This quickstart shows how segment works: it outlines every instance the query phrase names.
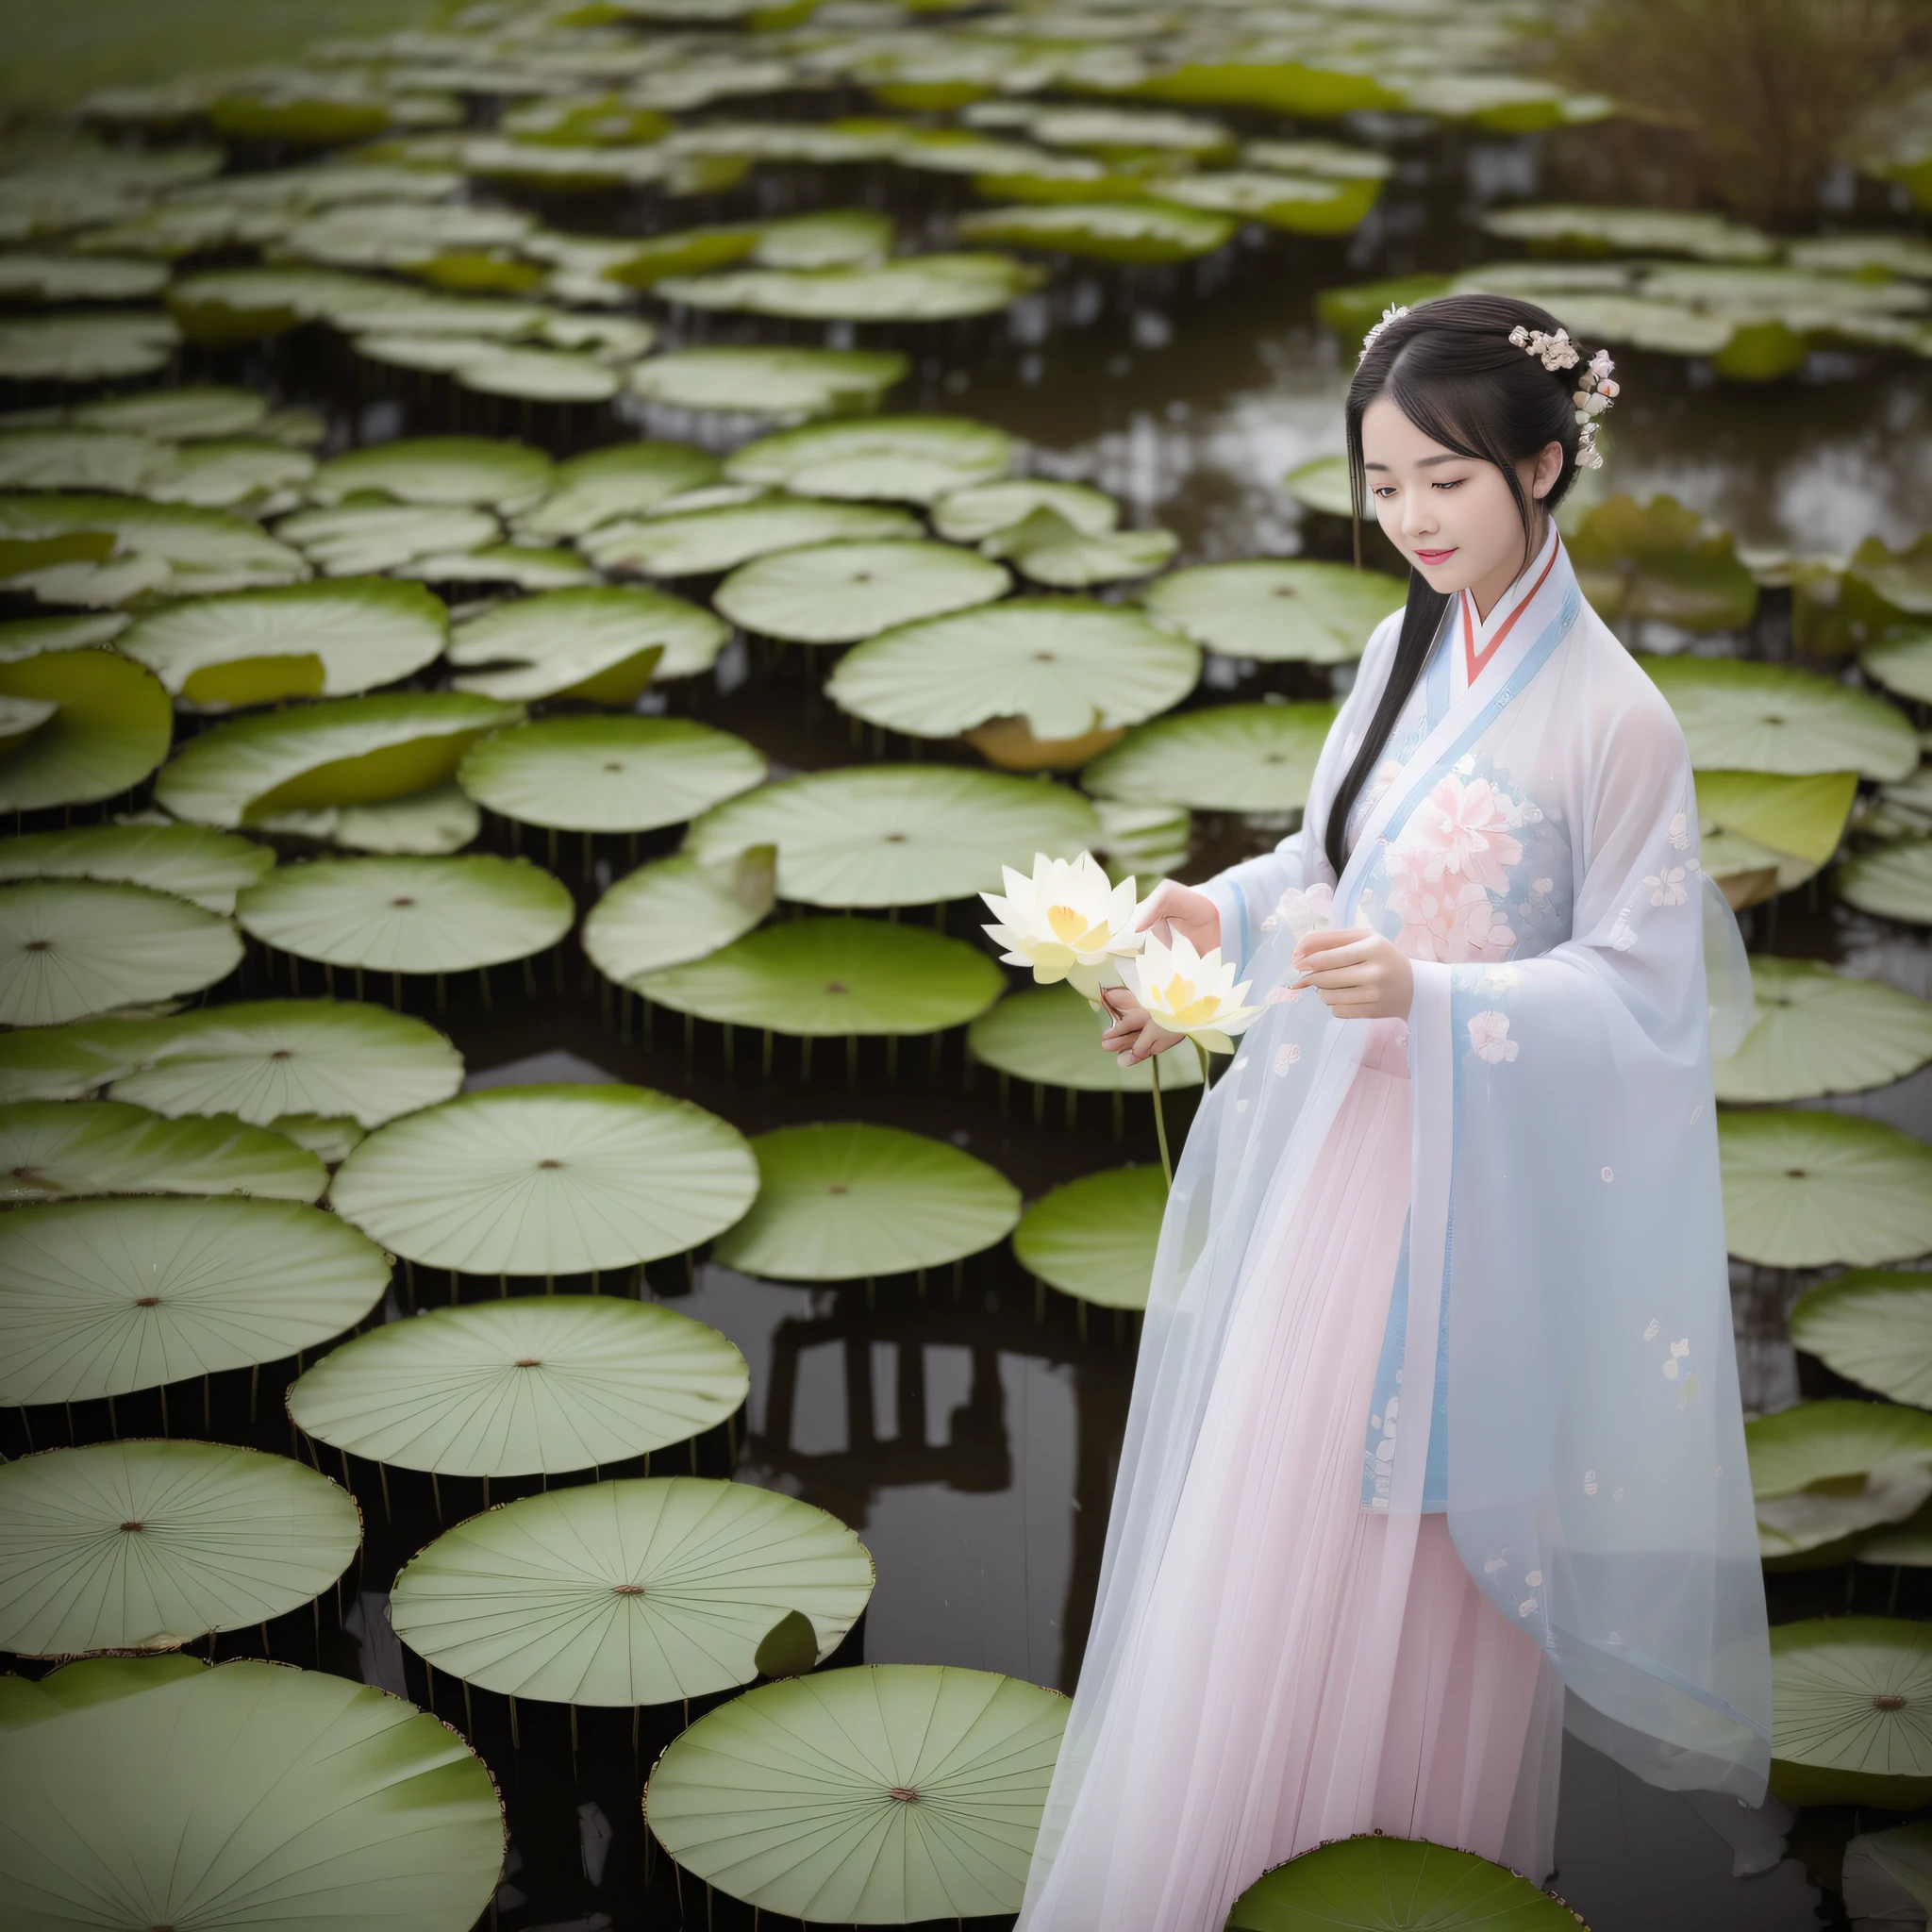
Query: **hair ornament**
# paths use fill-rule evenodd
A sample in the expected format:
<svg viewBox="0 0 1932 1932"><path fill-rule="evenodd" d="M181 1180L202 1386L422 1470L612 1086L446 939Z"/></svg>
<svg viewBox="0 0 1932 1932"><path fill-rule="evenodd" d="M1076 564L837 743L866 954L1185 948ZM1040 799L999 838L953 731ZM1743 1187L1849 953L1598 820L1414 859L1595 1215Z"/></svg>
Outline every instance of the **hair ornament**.
<svg viewBox="0 0 1932 1932"><path fill-rule="evenodd" d="M1363 338L1362 357L1366 357L1379 337L1391 324L1412 312L1407 305L1391 305L1385 308L1378 322L1370 328Z"/></svg>
<svg viewBox="0 0 1932 1932"><path fill-rule="evenodd" d="M1551 335L1518 325L1507 338L1512 344L1540 358L1547 372L1559 373L1574 366L1581 360L1580 351L1563 328L1559 327Z"/></svg>
<svg viewBox="0 0 1932 1932"><path fill-rule="evenodd" d="M1620 393L1620 387L1612 378L1615 364L1607 351L1598 349L1586 365L1572 397L1580 432L1574 462L1578 468L1601 469L1603 457L1596 445L1597 418L1604 414ZM1546 370L1557 374L1575 367L1582 359L1581 351L1560 326L1552 336L1519 325L1509 333L1508 341L1540 359Z"/></svg>

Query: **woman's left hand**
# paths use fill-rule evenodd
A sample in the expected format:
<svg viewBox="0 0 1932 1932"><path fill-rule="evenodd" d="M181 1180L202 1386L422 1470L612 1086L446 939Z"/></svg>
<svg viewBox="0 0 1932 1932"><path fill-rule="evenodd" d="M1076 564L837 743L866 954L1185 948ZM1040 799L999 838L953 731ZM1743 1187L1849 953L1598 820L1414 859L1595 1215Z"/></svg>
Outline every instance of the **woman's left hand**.
<svg viewBox="0 0 1932 1932"><path fill-rule="evenodd" d="M1338 1019L1407 1018L1413 1000L1413 977L1409 959L1387 938L1368 931L1327 928L1309 933L1301 940L1292 955L1294 967L1305 975L1296 988L1312 987Z"/></svg>

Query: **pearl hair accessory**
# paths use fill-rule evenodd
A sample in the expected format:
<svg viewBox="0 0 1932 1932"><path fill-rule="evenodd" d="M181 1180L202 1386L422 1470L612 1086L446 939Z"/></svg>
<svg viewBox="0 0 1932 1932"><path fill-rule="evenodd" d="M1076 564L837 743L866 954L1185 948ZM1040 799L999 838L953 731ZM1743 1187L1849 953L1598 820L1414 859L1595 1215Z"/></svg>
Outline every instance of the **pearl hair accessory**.
<svg viewBox="0 0 1932 1932"><path fill-rule="evenodd" d="M1591 357L1573 394L1580 433L1575 461L1578 468L1601 468L1603 457L1596 445L1597 420L1620 394L1620 386L1611 378L1615 365L1607 351L1599 350ZM1540 359L1546 370L1557 374L1575 367L1582 359L1581 351L1560 326L1552 336L1519 325L1510 332L1507 341Z"/></svg>
<svg viewBox="0 0 1932 1932"><path fill-rule="evenodd" d="M1394 322L1411 313L1407 305L1391 305L1385 308L1378 322L1372 326L1363 338L1362 358L1366 356L1383 331Z"/></svg>

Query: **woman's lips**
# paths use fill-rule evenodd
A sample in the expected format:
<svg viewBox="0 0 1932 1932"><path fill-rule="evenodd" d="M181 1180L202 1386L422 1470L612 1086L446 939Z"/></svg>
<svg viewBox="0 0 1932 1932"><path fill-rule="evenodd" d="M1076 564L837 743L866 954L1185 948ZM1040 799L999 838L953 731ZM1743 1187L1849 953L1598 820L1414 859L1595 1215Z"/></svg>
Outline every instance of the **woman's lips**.
<svg viewBox="0 0 1932 1932"><path fill-rule="evenodd" d="M1442 563L1455 554L1455 546L1444 549L1417 549L1414 554L1418 560L1424 565L1433 566Z"/></svg>

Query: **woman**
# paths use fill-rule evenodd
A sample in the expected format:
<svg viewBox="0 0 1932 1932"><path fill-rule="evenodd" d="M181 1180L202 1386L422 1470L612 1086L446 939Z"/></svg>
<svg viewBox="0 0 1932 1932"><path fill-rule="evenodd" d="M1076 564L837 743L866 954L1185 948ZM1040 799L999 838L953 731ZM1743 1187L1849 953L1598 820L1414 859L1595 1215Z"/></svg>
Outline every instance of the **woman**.
<svg viewBox="0 0 1932 1932"><path fill-rule="evenodd" d="M1709 1063L1712 1024L1734 1025L1749 975L1728 910L1698 871L1696 808L1685 742L1662 697L1581 597L1552 519L1616 389L1605 356L1586 365L1553 316L1528 303L1470 294L1389 313L1369 338L1346 404L1355 486L1412 567L1406 608L1376 629L1318 765L1302 832L1198 890L1162 885L1141 921L1224 951L1264 1009L1200 1111L1176 1174L1159 1247L1092 1630L1030 1878L1022 1932L1208 1932L1263 1871L1326 1840L1374 1830L1453 1843L1542 1879L1551 1870L1561 1726L1568 1726L1657 1784L1763 1796L1771 1698L1763 1601L1733 1354ZM1176 1043L1118 992L1104 1044L1133 1061Z"/></svg>

